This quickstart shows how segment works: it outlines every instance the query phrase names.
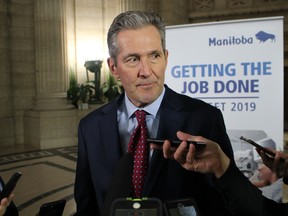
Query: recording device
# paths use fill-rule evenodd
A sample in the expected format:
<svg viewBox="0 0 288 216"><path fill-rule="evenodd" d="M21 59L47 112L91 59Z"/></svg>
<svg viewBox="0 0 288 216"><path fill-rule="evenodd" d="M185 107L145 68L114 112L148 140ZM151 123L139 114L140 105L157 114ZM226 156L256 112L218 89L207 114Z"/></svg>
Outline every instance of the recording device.
<svg viewBox="0 0 288 216"><path fill-rule="evenodd" d="M124 198L119 198L114 201L111 208L111 212L110 216L161 216L163 215L162 210L162 204L160 200L156 198L144 198L140 199Z"/></svg>
<svg viewBox="0 0 288 216"><path fill-rule="evenodd" d="M1 192L0 193L0 200L1 200L6 197L8 198L9 196L15 188L18 181L22 175L22 173L21 172L17 172L13 174L5 186L3 186L3 188Z"/></svg>
<svg viewBox="0 0 288 216"><path fill-rule="evenodd" d="M201 149L205 148L206 144L207 143L201 142L191 141L187 141L188 144L193 144L196 148L197 149ZM157 145L163 145L164 141L166 140L164 139L159 139L151 138L147 138L147 143L153 143ZM182 141L180 140L171 140L167 139L171 142L171 146L173 147L177 147L176 148L180 145Z"/></svg>
<svg viewBox="0 0 288 216"><path fill-rule="evenodd" d="M183 198L185 199L172 200L164 202L164 206L165 214L168 216L177 216L181 215L194 216L200 216L199 208L198 207L195 200L192 198Z"/></svg>
<svg viewBox="0 0 288 216"><path fill-rule="evenodd" d="M60 200L59 200L43 204L40 206L40 210L37 216L62 216L66 204L66 200L62 199Z"/></svg>
<svg viewBox="0 0 288 216"><path fill-rule="evenodd" d="M262 150L264 152L270 156L273 157L275 157L275 153L268 149L258 144L252 140L250 139L244 138L246 137L241 136L240 139L252 145L258 149Z"/></svg>

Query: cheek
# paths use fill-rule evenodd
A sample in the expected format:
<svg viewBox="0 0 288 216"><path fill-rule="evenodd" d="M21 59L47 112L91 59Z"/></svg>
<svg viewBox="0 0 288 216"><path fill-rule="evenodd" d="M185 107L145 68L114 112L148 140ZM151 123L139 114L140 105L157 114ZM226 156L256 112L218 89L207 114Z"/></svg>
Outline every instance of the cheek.
<svg viewBox="0 0 288 216"><path fill-rule="evenodd" d="M122 82L123 83L128 83L132 82L134 78L133 77L133 76L135 72L132 71L127 68L123 67L124 66L119 65L116 71L117 74Z"/></svg>
<svg viewBox="0 0 288 216"><path fill-rule="evenodd" d="M165 74L166 66L164 65L162 65L160 66L156 68L155 68L154 72L155 76L156 76L161 79L162 78L164 78Z"/></svg>
<svg viewBox="0 0 288 216"><path fill-rule="evenodd" d="M122 84L125 90L132 89L134 88L134 84L137 78L138 77L134 78L133 76L125 74L122 74L119 76Z"/></svg>

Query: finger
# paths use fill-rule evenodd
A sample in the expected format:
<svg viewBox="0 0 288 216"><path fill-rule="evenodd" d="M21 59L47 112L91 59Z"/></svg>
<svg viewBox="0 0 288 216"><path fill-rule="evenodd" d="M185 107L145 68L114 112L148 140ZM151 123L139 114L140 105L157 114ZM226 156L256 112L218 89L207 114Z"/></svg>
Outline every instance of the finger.
<svg viewBox="0 0 288 216"><path fill-rule="evenodd" d="M189 145L189 150L187 154L186 161L191 164L193 172L194 171L198 171L200 163L199 165L199 162L196 157L196 149L194 145L192 144Z"/></svg>
<svg viewBox="0 0 288 216"><path fill-rule="evenodd" d="M176 150L174 154L174 159L176 160L180 163L185 163L186 159L187 151L187 142L185 141L183 141Z"/></svg>
<svg viewBox="0 0 288 216"><path fill-rule="evenodd" d="M208 142L212 142L207 139L201 136L195 136L185 133L181 131L177 131L177 135L178 139L183 140L191 141L202 142L206 143Z"/></svg>
<svg viewBox="0 0 288 216"><path fill-rule="evenodd" d="M195 147L193 144L190 144L189 146L189 150L186 156L186 161L189 163L191 163L196 160L195 155L195 150L196 152Z"/></svg>
<svg viewBox="0 0 288 216"><path fill-rule="evenodd" d="M163 149L163 146L162 145L158 145L153 143L150 144L150 149Z"/></svg>
<svg viewBox="0 0 288 216"><path fill-rule="evenodd" d="M277 175L279 177L283 177L281 176L285 175L285 161L281 156L280 152L276 152L274 161L273 165L273 169L275 170L273 170Z"/></svg>
<svg viewBox="0 0 288 216"><path fill-rule="evenodd" d="M288 159L288 154L283 152L279 152L278 150L278 152L283 159Z"/></svg>
<svg viewBox="0 0 288 216"><path fill-rule="evenodd" d="M273 167L274 158L272 158L265 153L264 151L260 150L259 149L259 154L263 161L266 166L268 166L271 170Z"/></svg>
<svg viewBox="0 0 288 216"><path fill-rule="evenodd" d="M163 152L164 158L168 159L172 159L173 157L174 152L172 148L171 149L171 145L170 141L166 140L165 140L162 147L163 148Z"/></svg>
<svg viewBox="0 0 288 216"><path fill-rule="evenodd" d="M8 200L9 199L5 197L5 199L4 197L1 201L1 206L7 207L9 202Z"/></svg>
<svg viewBox="0 0 288 216"><path fill-rule="evenodd" d="M8 204L9 206L14 197L14 193L11 193L8 198Z"/></svg>
<svg viewBox="0 0 288 216"><path fill-rule="evenodd" d="M280 164L285 162L283 161L285 160L280 160L282 159L279 153L276 153L275 155L273 167L274 165L275 168L281 166Z"/></svg>
<svg viewBox="0 0 288 216"><path fill-rule="evenodd" d="M177 131L176 136L177 134L177 137L181 140L186 140L190 139L191 140L193 138L192 135L185 133L181 131Z"/></svg>

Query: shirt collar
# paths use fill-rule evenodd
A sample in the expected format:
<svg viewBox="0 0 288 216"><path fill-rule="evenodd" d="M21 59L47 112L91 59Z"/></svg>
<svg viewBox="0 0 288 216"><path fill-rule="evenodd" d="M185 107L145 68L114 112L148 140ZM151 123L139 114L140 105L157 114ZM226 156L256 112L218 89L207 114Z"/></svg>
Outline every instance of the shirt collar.
<svg viewBox="0 0 288 216"><path fill-rule="evenodd" d="M130 118L136 110L140 109L143 110L148 113L154 116L156 116L165 93L165 88L163 88L163 90L161 94L154 102L143 108L139 108L134 105L129 99L125 92L125 104L127 111L128 117Z"/></svg>

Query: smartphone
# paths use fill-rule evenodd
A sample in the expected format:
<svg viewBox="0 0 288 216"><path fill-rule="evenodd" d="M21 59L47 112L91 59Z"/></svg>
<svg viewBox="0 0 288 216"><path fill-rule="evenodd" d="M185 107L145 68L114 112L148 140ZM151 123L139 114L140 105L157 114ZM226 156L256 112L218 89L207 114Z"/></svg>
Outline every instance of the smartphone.
<svg viewBox="0 0 288 216"><path fill-rule="evenodd" d="M62 216L66 204L66 200L65 199L61 199L59 200L47 203L41 205L40 208L39 212L37 216Z"/></svg>
<svg viewBox="0 0 288 216"><path fill-rule="evenodd" d="M156 198L144 198L140 199L124 198L117 198L112 204L111 209L110 216L156 216L162 216L163 215L162 208L163 208L162 204L160 200Z"/></svg>
<svg viewBox="0 0 288 216"><path fill-rule="evenodd" d="M21 172L18 172L14 173L5 185L0 193L0 200L1 200L6 197L10 197L9 196L15 188L18 181L22 175L22 173Z"/></svg>
<svg viewBox="0 0 288 216"><path fill-rule="evenodd" d="M244 138L246 137L241 136L240 139L252 145L258 149L262 150L264 152L270 156L273 157L275 157L275 153L268 149L258 144L252 140L250 139Z"/></svg>
<svg viewBox="0 0 288 216"><path fill-rule="evenodd" d="M166 139L159 139L151 138L147 138L147 142L149 143L153 143L159 145L163 145L163 144L165 140ZM196 149L201 149L205 148L206 144L203 142L187 141L188 144L192 144L195 145ZM171 142L171 146L174 147L178 147L181 143L183 141L179 140L171 140L167 139Z"/></svg>
<svg viewBox="0 0 288 216"><path fill-rule="evenodd" d="M195 200L192 198L186 198L182 199L172 200L164 202L164 210L167 216L181 216L183 215L188 216L200 216L199 208L198 207Z"/></svg>

